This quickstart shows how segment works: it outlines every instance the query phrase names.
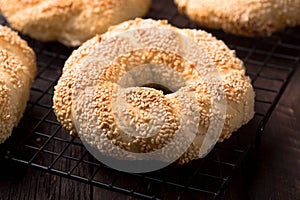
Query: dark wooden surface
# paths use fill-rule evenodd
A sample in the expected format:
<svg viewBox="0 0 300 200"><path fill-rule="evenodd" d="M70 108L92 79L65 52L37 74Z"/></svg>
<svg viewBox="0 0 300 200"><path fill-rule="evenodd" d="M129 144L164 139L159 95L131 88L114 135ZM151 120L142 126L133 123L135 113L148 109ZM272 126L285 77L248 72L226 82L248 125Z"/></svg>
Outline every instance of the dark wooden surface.
<svg viewBox="0 0 300 200"><path fill-rule="evenodd" d="M237 181L233 181L231 186L227 190L223 198L221 199L243 199L268 200L293 200L300 199L300 70L298 69L291 82L285 92L266 127L265 132L262 138L262 142L258 153L255 158L247 163L243 167L243 175L244 179ZM245 187L239 191L235 189L242 185Z"/></svg>

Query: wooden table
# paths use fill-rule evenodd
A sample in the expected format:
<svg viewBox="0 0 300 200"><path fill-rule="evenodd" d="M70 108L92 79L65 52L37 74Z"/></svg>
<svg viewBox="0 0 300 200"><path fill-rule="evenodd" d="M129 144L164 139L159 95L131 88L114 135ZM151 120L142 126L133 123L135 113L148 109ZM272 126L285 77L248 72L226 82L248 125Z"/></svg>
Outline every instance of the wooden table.
<svg viewBox="0 0 300 200"><path fill-rule="evenodd" d="M261 200L266 199L275 200L279 200L283 199L288 200L300 199L300 161L299 157L300 149L300 109L299 105L300 99L300 69L298 69L291 82L284 94L272 116L266 128L259 151L255 158L245 165L243 171L244 180L243 184L239 176L230 187L222 199L250 199L254 199ZM238 191L235 189L240 188L242 183L244 187L244 192Z"/></svg>

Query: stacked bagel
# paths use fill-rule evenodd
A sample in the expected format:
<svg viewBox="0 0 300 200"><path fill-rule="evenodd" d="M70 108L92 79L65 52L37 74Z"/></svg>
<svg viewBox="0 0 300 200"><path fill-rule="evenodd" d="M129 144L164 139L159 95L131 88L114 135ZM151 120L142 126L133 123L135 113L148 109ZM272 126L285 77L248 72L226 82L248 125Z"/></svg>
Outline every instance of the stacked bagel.
<svg viewBox="0 0 300 200"><path fill-rule="evenodd" d="M158 150L168 143L180 130L182 120L185 106L190 104L191 108L198 107L199 121L194 118L187 118L190 124L197 122L195 137L186 152L180 157L179 162L183 163L204 156L213 145L215 140L204 144L204 139L217 114L212 112L212 99L217 96L210 87L213 83L213 78L205 81L205 74L213 70L209 66L198 72L194 64L178 54L174 53L179 49L184 49L188 43L183 38L187 39L199 46L203 50L202 54L196 54L195 57L204 58L212 62L216 75L221 79L221 85L215 90L223 90L226 103L225 117L221 132L216 140L222 141L230 136L232 132L236 130L251 119L254 113L254 92L249 79L245 74L243 62L236 57L234 51L229 50L225 44L204 31L185 29L181 30L170 25L165 21L135 19L110 28L108 32L89 40L73 53L66 62L62 75L56 87L53 100L54 104L54 109L58 119L71 134L75 135L79 133L80 137L108 155L119 157L110 153L119 148L132 152L144 153ZM166 119L157 133L143 139L143 132L139 131L145 124L155 129L154 123L162 119ZM161 91L143 86L150 83L158 84L168 87L173 93L164 95ZM151 105L160 106L151 125L151 119L147 120L143 113L150 113ZM191 91L195 94L196 102L193 103L183 94L184 103L180 103L180 96L186 91ZM115 104L115 98L118 94L126 99L127 103L118 107L121 101ZM137 135L128 136L126 130L137 133ZM133 72L141 66L145 66L138 73ZM123 81L127 73L131 73L129 79ZM158 114L160 110L166 110L165 114ZM86 90L92 90L91 94L85 94ZM189 49L190 54L194 54L195 50ZM125 38L117 38L121 33ZM117 90L124 91L121 95ZM134 48L136 44L140 48ZM181 82L179 77L183 77ZM175 73L171 74L172 69Z"/></svg>
<svg viewBox="0 0 300 200"><path fill-rule="evenodd" d="M174 0L178 7L179 11L185 14L192 20L203 27L214 29L221 29L226 32L238 35L250 37L257 36L268 36L277 31L285 28L286 27L292 27L300 25L300 17L299 13L300 7L300 0L229 0L223 1L201 0Z"/></svg>
<svg viewBox="0 0 300 200"><path fill-rule="evenodd" d="M3 143L11 134L13 129L18 123L22 116L29 98L30 88L32 83L34 79L36 68L36 59L35 54L32 49L28 46L26 42L19 37L17 33L13 31L9 28L4 26L0 26L0 143Z"/></svg>
<svg viewBox="0 0 300 200"><path fill-rule="evenodd" d="M97 34L105 33L109 26L114 25L126 20L140 16L143 16L148 11L151 0L97 0L8 0L0 0L0 8L2 13L8 20L12 26L12 27L26 35L42 41L58 41L67 46L78 46L85 41Z"/></svg>

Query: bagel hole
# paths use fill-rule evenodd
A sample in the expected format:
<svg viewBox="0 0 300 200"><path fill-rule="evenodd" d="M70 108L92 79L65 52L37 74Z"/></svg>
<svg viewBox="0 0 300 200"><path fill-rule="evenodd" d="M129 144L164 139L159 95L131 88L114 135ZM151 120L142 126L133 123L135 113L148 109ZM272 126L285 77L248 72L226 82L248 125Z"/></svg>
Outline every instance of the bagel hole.
<svg viewBox="0 0 300 200"><path fill-rule="evenodd" d="M164 95L173 93L173 91L172 91L168 88L162 85L154 83L150 83L142 85L142 87L146 87L151 88L162 91Z"/></svg>

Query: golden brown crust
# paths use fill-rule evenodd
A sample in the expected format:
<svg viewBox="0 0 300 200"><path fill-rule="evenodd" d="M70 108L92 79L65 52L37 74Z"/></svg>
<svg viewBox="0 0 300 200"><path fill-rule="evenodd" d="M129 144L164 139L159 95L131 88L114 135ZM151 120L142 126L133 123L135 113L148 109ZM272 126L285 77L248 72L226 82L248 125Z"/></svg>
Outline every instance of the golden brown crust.
<svg viewBox="0 0 300 200"><path fill-rule="evenodd" d="M95 128L95 133L84 136L86 140L93 141L98 129L104 134L98 137L112 139L113 143L129 151L138 150L137 143L144 147L137 152L146 152L160 147L165 143L152 137L149 141L137 140L132 141L122 138L124 134L117 127L112 109L112 91L119 87L120 79L126 73L144 64L167 66L182 75L189 86L189 90L195 93L200 114L198 133L192 145L184 155L178 160L182 164L198 157L203 138L212 120L211 102L212 94L207 87L202 87L208 83L200 79L203 75L191 64L176 54L172 53L173 44L178 43L175 39L180 29L168 25L166 21L160 21L136 19L110 28L105 34L93 38L82 45L79 49L74 51L67 61L62 75L56 87L53 100L55 113L63 126L73 134L77 134L73 118L74 114L80 123L84 123L83 116L77 116L85 112L96 112L95 116L98 128ZM222 78L227 102L227 107L225 125L218 141L222 141L226 138L230 137L231 133L250 120L254 113L254 92L249 79L245 74L244 63L235 56L235 52L229 49L223 42L216 39L212 35L200 30L181 29L181 31L189 38L199 45L208 55L210 59L215 65ZM181 116L180 112L182 105L175 99L176 93L163 95L156 91L132 86L134 88L129 97L136 96L135 92L142 93L138 96L144 96L147 100L147 95L140 95L144 92L154 97L165 110L172 109L165 116L172 125L167 125L168 131L164 131L156 138L171 137L177 131ZM167 47L168 51L164 52L154 48L138 50L134 49L127 54L120 56L110 46L118 46L119 51L123 48L131 48L129 44L116 40L112 43L108 42L111 36L125 31L134 30L138 28L149 28L138 41L142 40L146 43L154 39L162 47ZM125 111L122 117L130 124L135 124L137 131L143 122L143 113L148 113L147 102L151 102L151 100L144 101L138 98L130 100L131 110ZM89 102L81 102L74 107L72 97L76 83L80 85L82 81L89 85L97 82L97 91L93 97L94 105L91 109ZM75 69L79 66L84 67L83 62L88 60L88 66L100 67L102 73L96 77L85 77L84 72L78 76ZM114 64L102 66L96 58L92 57L86 58L91 54L111 58L117 58ZM156 35L150 30L155 27L174 31L174 38L167 38L163 35ZM170 86L175 85L175 80L165 75L162 81L166 83L171 82ZM164 74L163 70L157 69L156 74ZM186 86L179 86L180 90Z"/></svg>
<svg viewBox="0 0 300 200"><path fill-rule="evenodd" d="M12 32L10 28L4 26L0 26L0 46L8 51L13 52L18 58L21 61L23 65L27 66L31 73L29 74L34 75L36 66L35 68L36 63L35 58L36 60L35 54L32 49L28 46L27 42L22 39L18 36L18 33L13 31ZM31 78L34 79L33 75Z"/></svg>
<svg viewBox="0 0 300 200"><path fill-rule="evenodd" d="M29 97L29 93L31 85L33 81L36 68L35 55L32 49L28 47L27 43L18 36L16 32L13 32L10 28L6 27L0 26L0 120L0 143L4 142L11 134L12 130L18 123L22 116L26 106L27 101Z"/></svg>
<svg viewBox="0 0 300 200"><path fill-rule="evenodd" d="M288 27L292 27L300 24L299 9L300 11L300 0L232 0L222 1L200 0L175 0L178 7L181 12L186 14L192 20L196 22L201 26L213 29L223 29L224 31L238 35L249 36L267 36L278 30Z"/></svg>
<svg viewBox="0 0 300 200"><path fill-rule="evenodd" d="M77 135L72 119L71 113L71 109L73 90L74 85L76 78L74 71L74 63L80 64L83 60L88 54L90 52L95 48L97 43L100 42L99 36L95 36L95 37L87 41L78 48L78 50L74 51L68 59L65 64L62 75L59 81L58 85L55 86L54 107L58 119L62 124L64 128L69 131L71 135Z"/></svg>
<svg viewBox="0 0 300 200"><path fill-rule="evenodd" d="M125 1L113 0L96 0L92 1L86 0L47 0L43 1L39 0L11 0L8 4L6 0L0 0L0 8L3 14L15 29L36 39L44 41L52 41L57 40L68 46L77 46L97 34L105 33L109 26L114 25L126 20L145 15L149 8L151 0L129 0Z"/></svg>

